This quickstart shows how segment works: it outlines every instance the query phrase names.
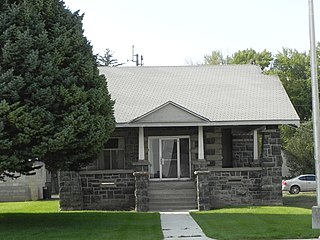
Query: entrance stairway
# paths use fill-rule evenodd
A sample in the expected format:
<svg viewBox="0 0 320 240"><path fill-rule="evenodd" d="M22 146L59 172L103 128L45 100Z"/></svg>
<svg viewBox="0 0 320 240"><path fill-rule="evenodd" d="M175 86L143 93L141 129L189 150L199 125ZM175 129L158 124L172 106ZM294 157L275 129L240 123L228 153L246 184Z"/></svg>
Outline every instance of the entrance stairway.
<svg viewBox="0 0 320 240"><path fill-rule="evenodd" d="M149 211L157 211L162 212L179 211L193 210L197 209L197 198L196 185L194 181L150 181L148 190L149 202Z"/></svg>

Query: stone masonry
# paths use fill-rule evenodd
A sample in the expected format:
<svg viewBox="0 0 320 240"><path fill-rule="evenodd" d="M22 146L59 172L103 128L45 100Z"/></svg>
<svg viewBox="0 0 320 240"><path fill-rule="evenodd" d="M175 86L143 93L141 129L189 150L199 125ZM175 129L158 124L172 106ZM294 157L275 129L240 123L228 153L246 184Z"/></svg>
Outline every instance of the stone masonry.
<svg viewBox="0 0 320 240"><path fill-rule="evenodd" d="M261 201L261 168L255 168L231 169L219 169L221 170L201 171L197 172L198 202L198 210L207 210L215 208L220 208L226 206L237 206L256 205L260 205Z"/></svg>
<svg viewBox="0 0 320 240"><path fill-rule="evenodd" d="M217 127L207 127L205 128L204 129L204 142L205 154L205 158L208 163L208 167L222 167L222 143L221 138L222 140L221 128Z"/></svg>
<svg viewBox="0 0 320 240"><path fill-rule="evenodd" d="M281 176L281 168L282 164L281 151L280 130L276 126L268 127L262 132L263 138L262 155L259 160L254 163L260 167L245 167L246 163L252 162L252 153L249 153L250 146L252 141L248 138L238 141L238 145L242 150L238 150L244 157L243 153L248 152L247 157L243 162L245 164L236 168L210 168L209 171L196 171L198 206L198 210L207 210L215 208L220 208L226 206L271 205L282 205Z"/></svg>
<svg viewBox="0 0 320 240"><path fill-rule="evenodd" d="M263 131L263 155L261 159L262 173L262 184L262 205L282 205L282 191L281 187L282 177L282 167L281 144L280 131L277 126L272 126Z"/></svg>
<svg viewBox="0 0 320 240"><path fill-rule="evenodd" d="M82 192L80 176L78 172L72 171L63 171L59 173L60 185L60 209L63 210L82 210L83 208Z"/></svg>
<svg viewBox="0 0 320 240"><path fill-rule="evenodd" d="M281 165L282 167L280 132L277 126L268 126L259 133L261 137L259 148L261 147L259 159L253 159L253 138L252 129L232 129L232 167L223 169L222 142L222 132L220 127L204 127L204 140L205 160L198 160L198 143L197 128L192 127L172 128L145 128L145 140L146 158L142 161L137 160L138 156L138 146L137 129L131 129L127 132L123 129L117 131L115 136L125 137L126 151L126 170L90 170L75 172L60 172L60 206L62 210L98 209L103 210L124 210L149 211L148 187L149 183L148 140L148 136L190 136L190 150L193 176L197 184L198 210L206 210L228 206L269 205L282 205L281 178Z"/></svg>
<svg viewBox="0 0 320 240"><path fill-rule="evenodd" d="M135 183L133 171L129 170L115 171L102 170L98 171L63 172L60 173L60 206L61 210L77 210L81 209L94 210L133 210L135 206L135 199L134 195Z"/></svg>
<svg viewBox="0 0 320 240"><path fill-rule="evenodd" d="M248 134L236 132L235 134L233 131L233 138L232 142L233 148L232 147L233 157L233 167L251 167L254 165L253 160L253 134Z"/></svg>
<svg viewBox="0 0 320 240"><path fill-rule="evenodd" d="M134 172L135 182L135 210L145 212L149 210L149 200L148 193L149 177L149 173L147 172Z"/></svg>
<svg viewBox="0 0 320 240"><path fill-rule="evenodd" d="M133 174L135 178L135 189L134 193L135 199L135 210L137 211L141 211L145 212L149 210L149 198L148 194L149 178L149 162L147 161L141 161L141 160L135 163L134 164L134 172Z"/></svg>

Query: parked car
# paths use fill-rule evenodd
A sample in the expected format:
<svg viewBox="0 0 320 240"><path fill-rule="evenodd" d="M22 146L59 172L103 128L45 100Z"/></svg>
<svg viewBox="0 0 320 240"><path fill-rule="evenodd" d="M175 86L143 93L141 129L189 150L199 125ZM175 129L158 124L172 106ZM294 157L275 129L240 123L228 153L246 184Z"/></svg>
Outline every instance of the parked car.
<svg viewBox="0 0 320 240"><path fill-rule="evenodd" d="M282 183L282 191L289 191L290 194L298 194L299 192L316 191L316 176L313 174L304 174L288 180L283 180Z"/></svg>

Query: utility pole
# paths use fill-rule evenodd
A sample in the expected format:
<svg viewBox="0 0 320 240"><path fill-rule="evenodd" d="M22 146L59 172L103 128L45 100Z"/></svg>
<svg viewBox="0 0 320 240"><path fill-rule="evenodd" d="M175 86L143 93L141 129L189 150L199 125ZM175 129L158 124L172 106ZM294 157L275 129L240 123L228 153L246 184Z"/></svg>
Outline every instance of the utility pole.
<svg viewBox="0 0 320 240"><path fill-rule="evenodd" d="M131 61L136 63L136 66L143 66L143 57L141 54L140 59L140 63L139 60L139 54L135 54L134 51L134 45L132 45L132 59ZM129 61L131 60L126 60Z"/></svg>
<svg viewBox="0 0 320 240"><path fill-rule="evenodd" d="M316 188L317 196L317 206L312 206L312 229L320 229L320 164L320 158L319 160L320 154L320 138L319 105L319 94L318 85L317 68L316 49L315 36L314 15L313 0L309 0L309 25L310 47L310 59L311 69L312 91L312 110L313 108L312 115L313 127L314 149L315 166L317 189Z"/></svg>

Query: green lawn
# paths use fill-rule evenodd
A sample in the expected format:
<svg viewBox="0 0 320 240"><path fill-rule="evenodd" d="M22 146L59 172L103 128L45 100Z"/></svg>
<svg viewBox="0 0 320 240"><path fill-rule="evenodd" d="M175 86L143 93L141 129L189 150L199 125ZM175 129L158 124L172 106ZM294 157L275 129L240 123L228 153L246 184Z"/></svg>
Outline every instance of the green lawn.
<svg viewBox="0 0 320 240"><path fill-rule="evenodd" d="M58 207L58 201L35 201L32 202L0 203L0 240L7 240L11 239L18 240L33 239L31 240L56 239L80 240L83 239L88 240L92 239L96 240L103 239L134 239L145 240L150 239L154 240L163 238L160 225L160 218L158 213L115 212L101 211L77 211L59 212Z"/></svg>
<svg viewBox="0 0 320 240"><path fill-rule="evenodd" d="M94 240L105 239L126 239L139 240L150 239L154 240L163 238L161 230L160 217L158 213L117 212L99 211L71 211L59 212L58 201L35 201L30 202L0 203L0 240L51 239L67 240L78 239ZM280 239L317 238L320 234L320 230L315 230L311 229L311 207L316 204L316 200L315 193L301 193L297 195L291 195L284 192L284 207L272 207L268 206L232 208L227 208L201 212L193 212L192 215L199 224L207 236L217 239Z"/></svg>
<svg viewBox="0 0 320 240"><path fill-rule="evenodd" d="M288 206L299 207L309 209L313 208L311 207L317 205L316 197L316 193L314 192L305 192L297 194L290 194L287 192L283 192L283 202L284 206Z"/></svg>
<svg viewBox="0 0 320 240"><path fill-rule="evenodd" d="M320 234L320 230L316 230L312 229L312 215L311 208L315 203L315 193L308 193L306 194L292 195L284 194L284 203L286 206L275 207L269 206L230 208L219 209L210 211L192 213L193 218L197 221L207 236L217 239L283 239L318 238Z"/></svg>

